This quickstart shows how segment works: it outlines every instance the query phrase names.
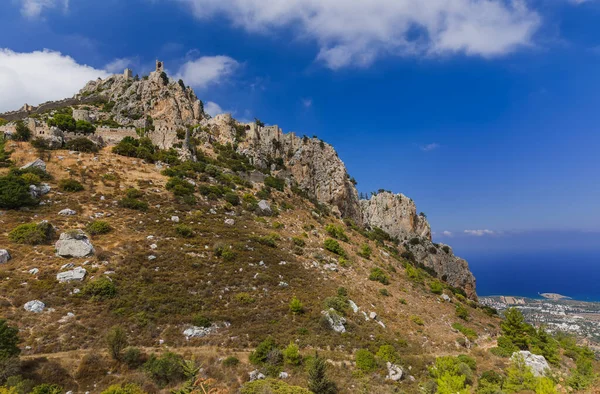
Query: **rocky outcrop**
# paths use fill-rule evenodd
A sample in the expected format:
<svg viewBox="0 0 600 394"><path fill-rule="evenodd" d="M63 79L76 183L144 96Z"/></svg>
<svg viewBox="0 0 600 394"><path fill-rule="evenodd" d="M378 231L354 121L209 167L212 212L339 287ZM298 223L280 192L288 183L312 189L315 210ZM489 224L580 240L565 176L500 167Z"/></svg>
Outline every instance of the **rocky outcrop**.
<svg viewBox="0 0 600 394"><path fill-rule="evenodd" d="M46 170L46 165L44 161L39 158L21 167L20 169L24 170L29 169L37 169L41 170L45 172Z"/></svg>
<svg viewBox="0 0 600 394"><path fill-rule="evenodd" d="M377 227L385 231L392 236L401 240L410 237L418 236L431 240L431 228L425 216L417 213L416 205L413 200L401 194L395 194L388 192L384 192L371 196L370 200L360 200L360 204L363 223L367 226L372 227Z"/></svg>
<svg viewBox="0 0 600 394"><path fill-rule="evenodd" d="M407 252L407 257L417 263L429 269L437 277L445 281L450 285L464 290L468 298L475 300L477 299L475 278L471 272L466 261L454 255L452 249L448 245L442 244L435 244L426 238L415 238L404 242L403 245Z"/></svg>
<svg viewBox="0 0 600 394"><path fill-rule="evenodd" d="M513 353L511 359L516 360L522 359L526 366L530 367L535 377L545 376L546 371L550 369L549 365L544 356L540 355L535 355L528 351L521 351Z"/></svg>
<svg viewBox="0 0 600 394"><path fill-rule="evenodd" d="M80 267L75 268L75 269L59 273L58 273L56 277L58 281L62 283L66 282L75 281L83 281L87 273L86 269L81 267Z"/></svg>
<svg viewBox="0 0 600 394"><path fill-rule="evenodd" d="M38 313L40 313L45 309L46 305L41 301L37 300L33 300L28 302L24 305L24 309L29 312Z"/></svg>
<svg viewBox="0 0 600 394"><path fill-rule="evenodd" d="M55 245L58 255L62 257L85 257L94 254L94 248L85 233L80 230L72 230L61 234Z"/></svg>
<svg viewBox="0 0 600 394"><path fill-rule="evenodd" d="M0 264L4 264L8 262L11 258L11 256L9 252L5 249L0 249Z"/></svg>
<svg viewBox="0 0 600 394"><path fill-rule="evenodd" d="M324 318L327 322L332 330L338 333L342 333L346 332L345 324L347 320L332 308L328 309L330 310L325 310L321 312Z"/></svg>

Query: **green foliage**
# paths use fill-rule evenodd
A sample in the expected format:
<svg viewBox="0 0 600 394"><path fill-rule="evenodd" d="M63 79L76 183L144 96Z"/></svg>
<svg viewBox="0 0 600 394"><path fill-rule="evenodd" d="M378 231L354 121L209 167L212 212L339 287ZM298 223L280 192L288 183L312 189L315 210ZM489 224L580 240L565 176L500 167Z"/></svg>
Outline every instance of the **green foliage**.
<svg viewBox="0 0 600 394"><path fill-rule="evenodd" d="M96 127L91 123L87 121L83 120L77 120L76 122L75 131L79 133L89 134L93 134L96 130Z"/></svg>
<svg viewBox="0 0 600 394"><path fill-rule="evenodd" d="M4 138L0 138L0 168L7 167L11 166L12 164L12 160L11 162L10 157L12 153L12 151L6 150L5 142Z"/></svg>
<svg viewBox="0 0 600 394"><path fill-rule="evenodd" d="M368 244L363 244L362 246L361 244L360 250L356 253L361 257L362 257L366 259L370 259L372 252L372 250Z"/></svg>
<svg viewBox="0 0 600 394"><path fill-rule="evenodd" d="M348 237L345 233L344 229L338 226L332 224L328 224L325 228L326 232L332 237L345 242L348 242L349 238Z"/></svg>
<svg viewBox="0 0 600 394"><path fill-rule="evenodd" d="M127 367L131 369L135 369L139 367L143 362L143 355L139 348L133 347L128 347L123 351L122 361Z"/></svg>
<svg viewBox="0 0 600 394"><path fill-rule="evenodd" d="M183 360L181 356L171 352L167 352L158 357L152 354L143 366L143 368L147 375L156 383L160 386L165 386L169 384L176 383L184 380L185 376L183 366Z"/></svg>
<svg viewBox="0 0 600 394"><path fill-rule="evenodd" d="M400 360L399 356L394 346L390 345L381 345L376 355L376 357L381 360L385 362L396 363L398 363Z"/></svg>
<svg viewBox="0 0 600 394"><path fill-rule="evenodd" d="M299 348L295 343L291 342L283 351L284 362L287 364L292 365L300 365L302 361L302 357L299 351Z"/></svg>
<svg viewBox="0 0 600 394"><path fill-rule="evenodd" d="M542 326L532 332L535 334L530 336L530 344L529 348L532 353L541 355L545 357L548 362L554 365L558 365L560 361L559 345L557 341L544 329L546 328Z"/></svg>
<svg viewBox="0 0 600 394"><path fill-rule="evenodd" d="M9 123L8 120L4 119L5 118L0 118L0 126L3 126Z"/></svg>
<svg viewBox="0 0 600 394"><path fill-rule="evenodd" d="M364 372L370 372L375 371L378 367L377 361L375 357L369 350L365 349L359 349L355 354L355 360L357 368Z"/></svg>
<svg viewBox="0 0 600 394"><path fill-rule="evenodd" d="M136 384L131 383L127 384L123 384L119 385L119 384L112 385L107 389L100 393L102 394L145 394L146 392L139 386Z"/></svg>
<svg viewBox="0 0 600 394"><path fill-rule="evenodd" d="M65 148L69 150L88 153L95 153L99 151L98 145L89 139L84 137L79 137L66 142Z"/></svg>
<svg viewBox="0 0 600 394"><path fill-rule="evenodd" d="M414 315L413 314L410 318L412 322L420 326L423 326L424 324L424 322L421 317Z"/></svg>
<svg viewBox="0 0 600 394"><path fill-rule="evenodd" d="M370 272L369 279L370 280L379 282L385 285L386 285L390 284L389 277L382 269L377 267L373 267Z"/></svg>
<svg viewBox="0 0 600 394"><path fill-rule="evenodd" d="M585 389L591 385L597 377L593 370L593 368L591 360L585 357L581 357L577 362L575 371L571 375L567 380L567 384L571 387L576 390L581 390Z"/></svg>
<svg viewBox="0 0 600 394"><path fill-rule="evenodd" d="M61 113L58 113L48 120L48 126L53 126L58 128L63 131L72 132L76 131L77 124L74 118L70 115Z"/></svg>
<svg viewBox="0 0 600 394"><path fill-rule="evenodd" d="M434 366L430 369L430 373L437 383L438 393L452 394L459 393L470 394L470 387L467 385L473 382L473 368L468 364L476 365L474 360L466 356L453 357L449 356L436 358Z"/></svg>
<svg viewBox="0 0 600 394"><path fill-rule="evenodd" d="M389 291L385 288L381 288L379 291L379 292L382 296L386 296L386 297L390 296L390 295Z"/></svg>
<svg viewBox="0 0 600 394"><path fill-rule="evenodd" d="M536 383L536 379L531 370L525 363L523 357L519 355L513 359L511 365L506 369L507 376L503 386L503 389L508 392L512 392L516 393L521 391L530 390L535 390Z"/></svg>
<svg viewBox="0 0 600 394"><path fill-rule="evenodd" d="M331 238L329 238L324 241L324 248L329 251L333 253L342 257L346 258L348 257L346 252L340 245L337 241Z"/></svg>
<svg viewBox="0 0 600 394"><path fill-rule="evenodd" d="M195 189L194 185L187 181L177 177L172 177L174 178L170 178L166 185L166 189L174 193L174 195L182 197L183 196L191 195L194 193Z"/></svg>
<svg viewBox="0 0 600 394"><path fill-rule="evenodd" d="M20 350L18 346L19 341L18 334L18 329L14 327L9 326L5 319L0 319L0 360L4 360L16 357L20 354Z"/></svg>
<svg viewBox="0 0 600 394"><path fill-rule="evenodd" d="M325 309L333 309L341 314L345 314L348 307L349 307L348 299L345 295L337 293L339 294L334 297L326 297L323 303Z"/></svg>
<svg viewBox="0 0 600 394"><path fill-rule="evenodd" d="M304 312L304 308L302 303L295 295L291 300L289 304L289 309L292 314L301 314Z"/></svg>
<svg viewBox="0 0 600 394"><path fill-rule="evenodd" d="M309 394L317 392L312 392L304 388L297 386L292 386L280 380L270 378L259 380L248 382L243 385L240 390L240 394L263 394L267 393L272 394Z"/></svg>
<svg viewBox="0 0 600 394"><path fill-rule="evenodd" d="M459 323L455 323L451 325L453 328L461 333L470 340L473 341L478 338L478 337L477 333L473 330L467 327L466 327Z"/></svg>
<svg viewBox="0 0 600 394"><path fill-rule="evenodd" d="M112 229L112 228L108 222L100 220L96 220L96 221L91 222L86 226L86 230L89 234L94 235L100 235L109 233Z"/></svg>
<svg viewBox="0 0 600 394"><path fill-rule="evenodd" d="M251 363L257 365L261 365L268 361L267 360L269 353L278 347L272 337L268 337L260 343L254 351L250 353L249 359Z"/></svg>
<svg viewBox="0 0 600 394"><path fill-rule="evenodd" d="M415 267L410 264L405 264L405 270L408 278L413 281L419 283L421 283L423 279L422 278L421 272Z"/></svg>
<svg viewBox="0 0 600 394"><path fill-rule="evenodd" d="M124 208L143 211L147 211L149 207L147 203L145 201L141 201L133 198L124 198L119 201L119 205Z"/></svg>
<svg viewBox="0 0 600 394"><path fill-rule="evenodd" d="M54 227L49 223L45 221L38 223L23 224L16 227L9 233L9 239L13 242L20 244L38 245L48 243L52 238L54 234Z"/></svg>
<svg viewBox="0 0 600 394"><path fill-rule="evenodd" d="M29 187L28 183L20 177L10 175L6 176L0 177L0 208L5 209L17 209L26 206L31 206L37 204L37 200L34 199L29 192Z"/></svg>
<svg viewBox="0 0 600 394"><path fill-rule="evenodd" d="M31 392L30 394L62 394L63 392L63 388L55 384L40 384L42 385L35 386Z"/></svg>
<svg viewBox="0 0 600 394"><path fill-rule="evenodd" d="M78 181L73 179L68 178L70 179L64 179L60 180L58 186L59 190L63 191L64 192L76 192L83 191L84 189L83 185Z"/></svg>
<svg viewBox="0 0 600 394"><path fill-rule="evenodd" d="M191 238L193 235L193 230L190 226L183 224L179 224L175 226L175 230L178 235L185 238Z"/></svg>
<svg viewBox="0 0 600 394"><path fill-rule="evenodd" d="M117 295L117 289L115 285L109 278L105 277L100 277L100 278L87 282L82 289L81 293L85 296L89 297L93 300L103 300L107 299L112 298Z"/></svg>
<svg viewBox="0 0 600 394"><path fill-rule="evenodd" d="M269 234L271 235L264 236L252 237L252 241L253 240L263 245L268 246L274 248L277 246L276 242L280 239L278 235L276 234Z"/></svg>
<svg viewBox="0 0 600 394"><path fill-rule="evenodd" d="M457 304L455 310L456 316L464 320L468 320L469 316L469 313L466 307L461 304Z"/></svg>
<svg viewBox="0 0 600 394"><path fill-rule="evenodd" d="M478 387L476 393L479 394L503 394L502 387L504 380L504 376L493 370L489 370L482 373L478 381Z"/></svg>
<svg viewBox="0 0 600 394"><path fill-rule="evenodd" d="M234 367L238 365L239 365L240 361L237 357L233 356L229 356L223 360L222 364L226 367Z"/></svg>
<svg viewBox="0 0 600 394"><path fill-rule="evenodd" d="M306 243L302 238L296 237L292 237L292 240L295 245L299 247L303 247L307 244Z"/></svg>
<svg viewBox="0 0 600 394"><path fill-rule="evenodd" d="M284 191L285 184L285 180L283 179L271 176L267 176L264 181L265 186L267 186L275 189L280 191Z"/></svg>
<svg viewBox="0 0 600 394"><path fill-rule="evenodd" d="M202 327L206 328L211 326L212 323L210 319L205 316L201 314L195 314L192 318L192 325L196 326L197 327Z"/></svg>
<svg viewBox="0 0 600 394"><path fill-rule="evenodd" d="M240 203L240 199L238 195L232 192L228 192L230 193L226 193L224 197L224 200L234 206L238 206Z"/></svg>
<svg viewBox="0 0 600 394"><path fill-rule="evenodd" d="M121 361L122 359L122 354L123 350L127 347L128 343L127 336L124 330L119 326L113 326L108 332L106 336L106 342L109 353L114 360Z"/></svg>
<svg viewBox="0 0 600 394"><path fill-rule="evenodd" d="M308 389L315 394L336 394L338 391L336 384L327 377L327 362L316 353L315 356L311 361L309 365L308 376Z"/></svg>
<svg viewBox="0 0 600 394"><path fill-rule="evenodd" d="M505 313L504 320L501 324L501 328L504 336L514 345L522 350L528 349L528 337L527 333L528 329L527 325L521 312L515 308L509 308Z"/></svg>
<svg viewBox="0 0 600 394"><path fill-rule="evenodd" d="M32 133L32 132L29 128L22 120L16 122L16 131L12 138L17 141L29 141L31 137Z"/></svg>
<svg viewBox="0 0 600 394"><path fill-rule="evenodd" d="M248 305L253 303L256 301L254 297L252 297L249 293L245 292L240 292L235 295L235 298L237 302L243 305Z"/></svg>
<svg viewBox="0 0 600 394"><path fill-rule="evenodd" d="M434 281L430 283L430 289L432 293L440 295L444 292L443 291L444 288L442 283L438 281Z"/></svg>

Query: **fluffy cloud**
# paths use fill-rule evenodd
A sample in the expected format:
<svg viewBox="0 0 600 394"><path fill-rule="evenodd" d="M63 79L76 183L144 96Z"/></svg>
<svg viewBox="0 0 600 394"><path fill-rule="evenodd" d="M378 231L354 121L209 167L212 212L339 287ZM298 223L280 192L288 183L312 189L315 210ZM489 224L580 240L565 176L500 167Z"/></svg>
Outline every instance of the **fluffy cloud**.
<svg viewBox="0 0 600 394"><path fill-rule="evenodd" d="M69 7L69 0L21 0L21 13L24 17L31 18L39 18L45 9L60 8L67 11Z"/></svg>
<svg viewBox="0 0 600 394"><path fill-rule="evenodd" d="M444 236L448 237L452 237L453 235L453 233L449 231L445 230L447 231L443 231L442 234Z"/></svg>
<svg viewBox="0 0 600 394"><path fill-rule="evenodd" d="M421 150L427 152L434 150L440 147L440 145L436 143L432 143L430 144L429 144L421 146Z"/></svg>
<svg viewBox="0 0 600 394"><path fill-rule="evenodd" d="M207 101L204 105L204 108L205 112L214 117L216 115L225 113L228 111L224 111L221 106L216 103L211 101Z"/></svg>
<svg viewBox="0 0 600 394"><path fill-rule="evenodd" d="M464 233L468 235L477 236L492 235L496 234L494 231L486 229L480 229L478 230L464 230Z"/></svg>
<svg viewBox="0 0 600 394"><path fill-rule="evenodd" d="M28 53L17 53L7 49L0 49L0 92L4 92L0 96L0 112L19 109L24 103L36 105L42 102L70 97L80 89L89 81L100 77L104 78L109 75L106 71L79 64L70 57L57 52L47 50Z"/></svg>
<svg viewBox="0 0 600 394"><path fill-rule="evenodd" d="M529 46L540 24L540 16L525 5L524 0L380 0L358 1L336 0L236 0L227 1L215 0L172 0L188 5L197 18L204 19L225 15L233 24L251 32L268 34L276 30L295 30L295 36L316 41L320 48L317 58L333 69L349 66L368 66L380 57L388 55L396 56L439 55L458 53L488 57L504 55L522 46Z"/></svg>
<svg viewBox="0 0 600 394"><path fill-rule="evenodd" d="M191 60L183 64L174 78L184 80L185 83L195 88L204 88L210 84L219 83L232 74L239 64L236 60L227 56L205 56L195 60Z"/></svg>
<svg viewBox="0 0 600 394"><path fill-rule="evenodd" d="M137 63L137 59L131 58L118 58L109 63L104 67L106 71L113 73L120 73L124 71L126 67L127 68Z"/></svg>

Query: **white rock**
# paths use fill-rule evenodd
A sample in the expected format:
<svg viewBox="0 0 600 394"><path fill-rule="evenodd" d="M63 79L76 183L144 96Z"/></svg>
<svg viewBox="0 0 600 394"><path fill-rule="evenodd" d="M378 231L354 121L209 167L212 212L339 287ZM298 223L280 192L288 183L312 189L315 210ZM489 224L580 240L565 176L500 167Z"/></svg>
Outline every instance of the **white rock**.
<svg viewBox="0 0 600 394"><path fill-rule="evenodd" d="M545 371L550 369L549 365L544 356L540 355L535 355L528 351L521 351L517 352L514 352L510 359L515 360L518 358L522 358L527 366L530 367L533 373L537 377L545 375Z"/></svg>
<svg viewBox="0 0 600 394"><path fill-rule="evenodd" d="M272 210L269 203L265 200L261 200L260 202L259 200L258 207L259 209L261 214L268 215L272 214Z"/></svg>
<svg viewBox="0 0 600 394"><path fill-rule="evenodd" d="M5 249L0 249L0 264L4 264L8 262L11 258L11 256L7 250Z"/></svg>
<svg viewBox="0 0 600 394"><path fill-rule="evenodd" d="M154 255L150 255L149 257L148 255L148 260L151 261L156 259L157 257Z"/></svg>
<svg viewBox="0 0 600 394"><path fill-rule="evenodd" d="M224 222L226 225L230 225L231 226L235 225L235 220L230 218L229 218L224 221Z"/></svg>
<svg viewBox="0 0 600 394"><path fill-rule="evenodd" d="M61 270L69 269L74 267L74 264L72 263L67 263L61 266Z"/></svg>
<svg viewBox="0 0 600 394"><path fill-rule="evenodd" d="M66 208L68 209L64 209L59 212L58 215L65 216L71 216L76 215L76 211Z"/></svg>
<svg viewBox="0 0 600 394"><path fill-rule="evenodd" d="M28 302L24 305L24 309L29 312L37 313L41 313L45 308L45 304L42 302L38 300L33 300Z"/></svg>
<svg viewBox="0 0 600 394"><path fill-rule="evenodd" d="M157 249L158 246L156 244L152 244L151 243L150 248L153 250Z"/></svg>
<svg viewBox="0 0 600 394"><path fill-rule="evenodd" d="M72 281L82 281L85 277L87 272L85 268L79 267L78 267L72 270L59 273L58 273L56 277L58 281L62 283Z"/></svg>
<svg viewBox="0 0 600 394"><path fill-rule="evenodd" d="M369 315L370 319L375 319L377 318L377 314L374 312L370 312Z"/></svg>
<svg viewBox="0 0 600 394"><path fill-rule="evenodd" d="M285 379L289 378L289 374L286 372L282 372L284 371L280 372L279 377L281 379Z"/></svg>
<svg viewBox="0 0 600 394"><path fill-rule="evenodd" d="M34 269L30 269L28 272L33 275L35 275L39 273L39 269L37 268L32 268Z"/></svg>
<svg viewBox="0 0 600 394"><path fill-rule="evenodd" d="M359 311L359 308L355 302L351 300L348 300L348 303L351 308L355 314L356 313Z"/></svg>
<svg viewBox="0 0 600 394"><path fill-rule="evenodd" d="M397 381L401 380L402 376L403 376L403 372L402 368L396 365L389 362L386 363L386 364L388 372L386 378L388 380Z"/></svg>
<svg viewBox="0 0 600 394"><path fill-rule="evenodd" d="M171 219L171 221L175 223L179 223L180 220L178 216L172 216Z"/></svg>
<svg viewBox="0 0 600 394"><path fill-rule="evenodd" d="M442 294L441 297L445 302L450 302L451 300L451 298L446 294Z"/></svg>
<svg viewBox="0 0 600 394"><path fill-rule="evenodd" d="M46 165L44 161L39 158L21 167L22 170L32 168L36 168L46 171Z"/></svg>
<svg viewBox="0 0 600 394"><path fill-rule="evenodd" d="M249 375L250 381L261 380L266 378L266 376L258 371L259 370L255 370L249 373Z"/></svg>
<svg viewBox="0 0 600 394"><path fill-rule="evenodd" d="M340 316L338 312L331 308L326 311L322 311L321 314L325 316L330 326L335 332L342 333L346 332L345 326L346 320L344 317Z"/></svg>
<svg viewBox="0 0 600 394"><path fill-rule="evenodd" d="M62 257L85 257L94 254L95 251L93 246L84 232L80 230L74 230L68 232L62 233L55 245L58 255Z"/></svg>

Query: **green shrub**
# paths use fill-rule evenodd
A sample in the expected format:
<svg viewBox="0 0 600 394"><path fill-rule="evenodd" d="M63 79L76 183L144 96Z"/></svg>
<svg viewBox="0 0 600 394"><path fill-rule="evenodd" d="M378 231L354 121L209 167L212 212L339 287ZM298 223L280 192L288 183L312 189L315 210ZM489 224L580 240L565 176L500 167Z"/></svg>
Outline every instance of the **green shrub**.
<svg viewBox="0 0 600 394"><path fill-rule="evenodd" d="M49 126L53 126L58 128L64 131L74 132L76 129L76 121L72 116L67 114L57 113L51 118L47 122Z"/></svg>
<svg viewBox="0 0 600 394"><path fill-rule="evenodd" d="M229 356L222 361L223 366L228 367L234 367L240 364L240 360L237 357L233 356Z"/></svg>
<svg viewBox="0 0 600 394"><path fill-rule="evenodd" d="M250 295L249 293L245 292L240 292L235 295L235 297L236 301L243 305L247 305L251 304L255 302L255 298Z"/></svg>
<svg viewBox="0 0 600 394"><path fill-rule="evenodd" d="M369 276L369 280L379 282L385 285L386 285L390 284L388 275L381 269L377 267L373 267L375 268L372 268Z"/></svg>
<svg viewBox="0 0 600 394"><path fill-rule="evenodd" d="M41 384L39 385L34 387L31 392L30 394L61 394L64 392L61 386L54 384Z"/></svg>
<svg viewBox="0 0 600 394"><path fill-rule="evenodd" d="M456 316L464 320L468 320L469 316L469 312L468 311L463 305L459 304L457 305L456 306Z"/></svg>
<svg viewBox="0 0 600 394"><path fill-rule="evenodd" d="M18 345L19 341L18 332L19 331L17 328L9 326L5 319L0 319L0 360L4 360L11 359L19 355L21 351Z"/></svg>
<svg viewBox="0 0 600 394"><path fill-rule="evenodd" d="M132 199L138 199L143 197L144 195L142 191L138 189L134 188L127 188L125 192L126 197Z"/></svg>
<svg viewBox="0 0 600 394"><path fill-rule="evenodd" d="M4 138L0 138L0 168L8 167L12 164L12 160L11 162L10 157L12 153L12 151L6 150L6 147Z"/></svg>
<svg viewBox="0 0 600 394"><path fill-rule="evenodd" d="M299 347L295 344L291 343L284 349L283 353L284 361L286 364L293 365L300 365L302 361L302 357L299 351Z"/></svg>
<svg viewBox="0 0 600 394"><path fill-rule="evenodd" d="M238 206L240 203L240 199L238 195L234 193L226 193L224 197L224 200L234 206Z"/></svg>
<svg viewBox="0 0 600 394"><path fill-rule="evenodd" d="M265 245L274 248L277 246L276 241L279 240L279 236L276 234L271 234L267 236L252 237L253 240L263 245Z"/></svg>
<svg viewBox="0 0 600 394"><path fill-rule="evenodd" d="M194 185L193 185L187 181L183 180L184 179L173 177L175 178L170 178L166 185L166 189L170 191L175 195L180 197L185 196L191 195L194 193L195 189Z"/></svg>
<svg viewBox="0 0 600 394"><path fill-rule="evenodd" d="M361 244L360 250L356 253L361 257L362 257L366 259L370 259L372 252L372 250L368 244L363 244L362 246Z"/></svg>
<svg viewBox="0 0 600 394"><path fill-rule="evenodd" d="M9 239L13 242L20 244L38 245L48 243L52 238L54 234L54 227L49 223L45 221L38 223L23 224L16 227L9 233Z"/></svg>
<svg viewBox="0 0 600 394"><path fill-rule="evenodd" d="M112 298L116 296L117 290L115 285L109 278L105 277L101 277L85 284L81 292L83 295L89 297L93 300L102 300Z"/></svg>
<svg viewBox="0 0 600 394"><path fill-rule="evenodd" d="M377 358L385 362L396 363L400 362L399 357L399 356L395 348L391 345L381 345L376 355Z"/></svg>
<svg viewBox="0 0 600 394"><path fill-rule="evenodd" d="M324 241L324 248L329 251L342 257L346 258L348 257L346 252L345 251L336 240L329 238Z"/></svg>
<svg viewBox="0 0 600 394"><path fill-rule="evenodd" d="M435 282L431 282L429 286L432 293L440 295L444 292L443 291L444 288L441 282L437 281L433 281Z"/></svg>
<svg viewBox="0 0 600 394"><path fill-rule="evenodd" d="M179 224L175 226L175 230L178 235L185 238L189 238L193 236L193 230L190 226L183 224Z"/></svg>
<svg viewBox="0 0 600 394"><path fill-rule="evenodd" d="M117 326L113 326L108 332L106 336L106 342L108 349L109 353L114 360L121 361L122 355L123 350L127 347L128 343L127 336L125 332L122 327Z"/></svg>
<svg viewBox="0 0 600 394"><path fill-rule="evenodd" d="M20 120L16 122L16 131L12 138L17 141L29 141L31 137L32 133L28 126L26 126L24 122Z"/></svg>
<svg viewBox="0 0 600 394"><path fill-rule="evenodd" d="M119 205L124 208L143 211L147 211L149 207L148 203L132 198L124 198L119 201Z"/></svg>
<svg viewBox="0 0 600 394"><path fill-rule="evenodd" d="M283 179L271 176L267 176L264 181L265 186L271 187L277 190L282 191L284 190L285 184L285 180Z"/></svg>
<svg viewBox="0 0 600 394"><path fill-rule="evenodd" d="M39 185L41 182L41 178L37 175L33 173L26 173L20 176L28 185Z"/></svg>
<svg viewBox="0 0 600 394"><path fill-rule="evenodd" d="M477 333L473 330L467 327L466 327L459 323L455 323L451 325L453 326L452 327L461 333L470 340L472 341L478 338L478 337Z"/></svg>
<svg viewBox="0 0 600 394"><path fill-rule="evenodd" d="M301 314L304 312L304 308L302 303L298 298L294 296L291 300L289 304L289 308L291 313L294 314Z"/></svg>
<svg viewBox="0 0 600 394"><path fill-rule="evenodd" d="M60 190L64 192L76 192L83 191L84 189L83 185L81 183L76 180L72 179L62 179L61 181L60 179L58 186L59 190Z"/></svg>
<svg viewBox="0 0 600 394"><path fill-rule="evenodd" d="M298 386L292 386L285 382L274 378L266 378L268 379L257 380L245 383L240 390L240 394L263 394L267 393L272 394L311 394L314 392ZM317 393L328 394L325 392L321 391Z"/></svg>
<svg viewBox="0 0 600 394"><path fill-rule="evenodd" d="M133 347L128 347L123 351L122 361L128 368L133 369L137 368L143 364L143 359L144 355L142 353L139 348Z"/></svg>
<svg viewBox="0 0 600 394"><path fill-rule="evenodd" d="M122 385L117 384L109 386L110 387L100 394L147 394L139 385L132 383L127 384L120 384Z"/></svg>
<svg viewBox="0 0 600 394"><path fill-rule="evenodd" d="M74 139L67 142L65 148L69 150L87 153L95 153L99 151L99 147L94 142L87 138L83 137L79 137Z"/></svg>
<svg viewBox="0 0 600 394"><path fill-rule="evenodd" d="M326 361L317 354L315 356L309 364L308 377L308 388L312 393L327 394L336 394L338 391L335 383L326 376L326 371L328 366Z"/></svg>
<svg viewBox="0 0 600 394"><path fill-rule="evenodd" d="M163 387L170 384L177 383L185 379L185 375L183 365L183 360L181 356L171 352L167 352L158 357L154 354L149 357L143 367L146 373L154 382Z"/></svg>
<svg viewBox="0 0 600 394"><path fill-rule="evenodd" d="M379 290L380 295L384 296L389 297L390 295L389 291L385 288L383 288Z"/></svg>
<svg viewBox="0 0 600 394"><path fill-rule="evenodd" d="M421 317L414 315L413 314L410 318L412 322L420 326L423 326L424 324L424 322Z"/></svg>
<svg viewBox="0 0 600 394"><path fill-rule="evenodd" d="M26 181L19 177L12 176L8 176L0 177L0 208L5 209L17 209L26 206L31 206L36 204L39 202L32 197L29 191L29 186Z"/></svg>
<svg viewBox="0 0 600 394"><path fill-rule="evenodd" d="M96 131L96 127L91 123L87 121L83 120L77 120L76 123L76 132L81 133L88 134L92 134Z"/></svg>
<svg viewBox="0 0 600 394"><path fill-rule="evenodd" d="M211 326L212 323L210 319L205 316L201 314L195 314L192 318L192 325L196 326L197 327L202 327L206 328Z"/></svg>
<svg viewBox="0 0 600 394"><path fill-rule="evenodd" d="M307 244L306 243L302 238L296 237L292 237L292 240L295 245L299 247L303 247Z"/></svg>
<svg viewBox="0 0 600 394"><path fill-rule="evenodd" d="M345 314L348 307L349 306L347 297L339 295L338 296L325 298L323 303L325 309L333 309L343 314Z"/></svg>
<svg viewBox="0 0 600 394"><path fill-rule="evenodd" d="M249 354L249 359L252 364L259 365L264 364L267 360L269 354L272 350L277 349L277 345L273 339L274 338L268 337L260 343L254 351Z"/></svg>
<svg viewBox="0 0 600 394"><path fill-rule="evenodd" d="M325 228L325 231L332 237L345 242L348 242L349 239L344 230L340 227L332 224L328 224Z"/></svg>
<svg viewBox="0 0 600 394"><path fill-rule="evenodd" d="M364 372L371 372L377 369L378 365L375 357L369 350L365 349L361 349L356 352L355 356L355 360L357 368Z"/></svg>
<svg viewBox="0 0 600 394"><path fill-rule="evenodd" d="M89 234L93 235L97 235L106 234L113 230L112 229L112 228L108 222L100 220L97 220L90 223L86 226L86 230Z"/></svg>

